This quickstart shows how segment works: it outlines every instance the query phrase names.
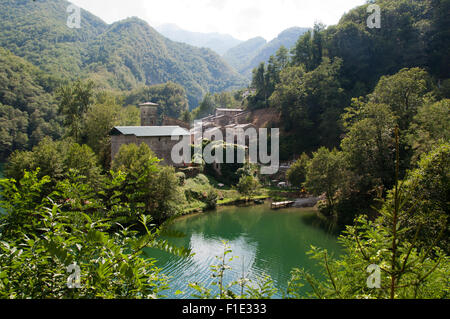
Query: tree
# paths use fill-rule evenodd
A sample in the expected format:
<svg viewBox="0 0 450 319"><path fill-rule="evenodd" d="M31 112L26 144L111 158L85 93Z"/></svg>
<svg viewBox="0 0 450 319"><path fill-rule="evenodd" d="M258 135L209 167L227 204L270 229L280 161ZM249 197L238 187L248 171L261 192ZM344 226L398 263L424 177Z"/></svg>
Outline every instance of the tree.
<svg viewBox="0 0 450 319"><path fill-rule="evenodd" d="M450 68L447 59L450 53L450 34L448 26L450 22L448 14L446 14L450 9L450 0L431 0L431 8L432 12L431 31L428 35L428 49L431 53L428 58L429 62L434 74L441 79L448 78L450 72Z"/></svg>
<svg viewBox="0 0 450 319"><path fill-rule="evenodd" d="M159 161L155 156L154 152L144 143L139 146L133 143L126 145L122 145L112 164L112 168L115 172L120 170L126 173L134 173L136 172L150 161L154 164L160 163Z"/></svg>
<svg viewBox="0 0 450 319"><path fill-rule="evenodd" d="M300 37L295 46L292 50L293 55L292 60L293 65L303 65L308 72L313 70L319 66L322 62L323 38L323 30L325 30L325 26L320 23L315 23L312 31L307 31L304 35Z"/></svg>
<svg viewBox="0 0 450 319"><path fill-rule="evenodd" d="M418 163L417 168L409 172L402 184L402 191L406 197L403 203L403 210L411 212L400 220L405 226L405 234L407 239L411 242L415 241L416 246L423 248L433 246L440 247L447 255L450 251L450 230L449 226L450 216L449 197L450 199L450 142L435 146L430 152L423 155ZM390 203L394 201L393 197L389 196L387 202Z"/></svg>
<svg viewBox="0 0 450 319"><path fill-rule="evenodd" d="M75 141L79 142L82 132L83 118L92 103L93 95L94 82L90 80L86 82L79 80L75 82L61 87L57 92L57 97L59 101L59 111L64 117L64 124L68 129L68 136L75 138Z"/></svg>
<svg viewBox="0 0 450 319"><path fill-rule="evenodd" d="M205 117L214 113L216 108L215 102L212 94L208 93L207 93L198 107L192 111L192 112L194 119L199 119L203 117Z"/></svg>
<svg viewBox="0 0 450 319"><path fill-rule="evenodd" d="M137 105L146 102L150 102L157 103L159 106L158 110L160 116L167 116L175 118L179 118L182 113L188 109L188 101L184 87L171 81L166 83L142 87L131 92L124 100L125 105Z"/></svg>
<svg viewBox="0 0 450 319"><path fill-rule="evenodd" d="M251 197L255 195L261 186L258 179L256 177L252 176L242 176L239 180L239 182L236 187L239 193L246 197L248 201Z"/></svg>
<svg viewBox="0 0 450 319"><path fill-rule="evenodd" d="M84 138L86 142L98 156L103 167L109 167L111 161L110 157L111 141L109 134L114 127L120 123L121 107L114 97L106 95L96 101L89 109L86 114L84 123L83 132Z"/></svg>
<svg viewBox="0 0 450 319"><path fill-rule="evenodd" d="M285 46L281 46L276 53L275 57L276 59L277 67L279 72L286 67L287 67L290 61L289 51Z"/></svg>
<svg viewBox="0 0 450 319"><path fill-rule="evenodd" d="M312 37L311 31L307 31L304 35L300 37L292 51L293 56L292 59L293 64L298 66L302 65L306 70L306 71L310 71L314 69L312 59L312 45L311 41Z"/></svg>
<svg viewBox="0 0 450 319"><path fill-rule="evenodd" d="M391 193L391 200L384 202L382 208L378 211L380 215L375 221L371 221L365 216L361 216L355 219L355 226L348 226L340 241L345 248L345 254L337 260L328 255L327 251L312 247L310 254L321 265L324 282L304 270L294 269L290 284L291 289L290 294L292 298L300 295L295 287L301 287L304 281L308 282L313 290L309 297L332 299L330 298L348 299L353 298L376 299L437 299L446 298L448 294L448 276L450 264L449 258L436 245L439 240L440 236L433 236L428 239L432 243L424 248L417 244L416 237L409 241L407 232L417 233L421 227L412 227L403 222L406 218L410 218L416 208L403 205L408 201L421 202L406 192L398 181L399 171L399 143L397 129L396 140L396 159L395 186Z"/></svg>
<svg viewBox="0 0 450 319"><path fill-rule="evenodd" d="M450 142L450 129L448 125L450 122L450 99L445 99L438 102L432 103L427 103L418 109L417 115L414 118L413 122L410 126L408 140L415 153L412 162L416 162L416 160L420 158L421 155L430 151L442 141L446 142Z"/></svg>
<svg viewBox="0 0 450 319"><path fill-rule="evenodd" d="M301 151L314 150L320 145L337 146L339 140L340 130L337 123L338 117L345 104L346 97L341 86L339 75L342 64L342 60L336 59L332 62L328 59L324 59L320 66L310 72L306 72L303 66L286 67L280 74L281 79L270 99L270 104L280 110L285 130L295 134L295 144L291 146L296 151Z"/></svg>
<svg viewBox="0 0 450 319"><path fill-rule="evenodd" d="M392 111L398 118L399 127L401 131L408 129L409 126L420 107L429 99L433 97L432 93L433 87L428 73L420 68L413 68L409 69L403 69L394 75L381 77L373 93L369 95L369 100L374 103L389 105Z"/></svg>
<svg viewBox="0 0 450 319"><path fill-rule="evenodd" d="M162 297L162 291L167 289L167 279L155 265L155 260L143 257L145 247L160 249L186 258L191 252L187 249L174 247L166 241L159 239L161 229L150 227L151 219L147 216L139 216L139 222L144 232L138 233L122 226L116 230L110 225L118 225L104 216L101 220L95 220L87 214L79 213L80 223L75 223L63 206L56 203L55 197L42 195L50 180L48 177L38 178L38 171L24 173L24 177L19 182L11 179L1 180L1 206L6 208L6 215L0 215L0 298L34 299L51 298L60 299L91 298L153 298ZM70 289L67 282L71 273L67 273L69 265L75 270L79 266L80 278L74 278L78 289ZM61 189L61 193L70 193L69 189Z"/></svg>
<svg viewBox="0 0 450 319"><path fill-rule="evenodd" d="M264 62L261 62L258 67L253 70L253 75L252 80L251 87L255 89L256 91L255 95L250 98L250 103L251 107L255 109L258 108L262 108L267 106L268 99L270 96L268 90L268 82L267 84L268 79L266 71L266 67Z"/></svg>
<svg viewBox="0 0 450 319"><path fill-rule="evenodd" d="M91 185L97 185L100 173L100 169L96 155L87 145L80 145L70 140L53 141L47 137L41 141L38 145L33 148L33 151L17 151L12 154L5 168L5 176L19 180L23 177L24 170L31 171L39 170L39 177L49 176L53 184L66 178L70 169L77 170L79 175L87 177L88 181Z"/></svg>
<svg viewBox="0 0 450 319"><path fill-rule="evenodd" d="M112 169L117 172L121 171L126 173L126 177L120 187L123 193L123 197L122 201L129 203L134 215L130 219L135 222L139 212L151 215L156 221L160 222L178 213L179 208L176 204L181 193L178 186L178 181L174 169L169 167L164 167L157 165L160 161L146 144L142 143L139 147L135 144L123 145L120 149L112 164Z"/></svg>
<svg viewBox="0 0 450 319"><path fill-rule="evenodd" d="M297 161L287 170L286 175L287 180L294 186L296 187L300 187L306 180L307 166L310 160L309 156L305 153L303 153Z"/></svg>
<svg viewBox="0 0 450 319"><path fill-rule="evenodd" d="M218 108L231 108L233 107L235 102L233 94L230 92L221 92L219 93L215 93L214 96L215 104L216 104Z"/></svg>
<svg viewBox="0 0 450 319"><path fill-rule="evenodd" d="M119 119L120 117L120 126L140 126L141 121L140 120L140 111L136 106L132 105L128 105L128 106L122 108L120 114Z"/></svg>
<svg viewBox="0 0 450 319"><path fill-rule="evenodd" d="M305 187L308 191L317 196L321 195L324 193L326 194L327 206L332 212L334 208L334 200L335 194L341 184L343 177L343 172L344 166L342 153L338 152L335 148L331 151L324 147L322 147L316 152L315 152L307 167Z"/></svg>
<svg viewBox="0 0 450 319"><path fill-rule="evenodd" d="M50 84L54 79L53 75L44 74L41 70L22 58L21 58L0 47L0 161L4 163L10 154L16 150L29 150L40 142L46 135L56 139L62 135L61 120L57 113L57 106L55 102L53 91L56 85L55 83Z"/></svg>
<svg viewBox="0 0 450 319"><path fill-rule="evenodd" d="M363 103L359 104L355 101L354 108L346 111L357 115L350 120L348 116L346 117L348 122L348 132L345 137L341 142L341 147L349 169L355 174L354 178L353 187L361 193L370 193L383 186L384 190L390 189L393 185L393 181L394 165L393 167L395 145L394 134L394 128L396 124L395 116L388 105L384 104Z"/></svg>
<svg viewBox="0 0 450 319"><path fill-rule="evenodd" d="M264 77L265 77L265 83L266 97L267 95L266 101L266 105L268 104L268 100L275 90L277 84L279 83L280 79L280 70L277 62L275 56L272 55L269 59L268 63Z"/></svg>
<svg viewBox="0 0 450 319"><path fill-rule="evenodd" d="M29 140L27 132L28 124L28 114L12 107L4 105L0 103L0 159L6 159L10 155L13 150L24 150L28 146Z"/></svg>
<svg viewBox="0 0 450 319"><path fill-rule="evenodd" d="M241 168L237 169L236 174L237 175L239 179L244 176L251 176L259 178L260 166L257 164L253 164L249 162L246 162Z"/></svg>
<svg viewBox="0 0 450 319"><path fill-rule="evenodd" d="M192 122L192 117L191 113L187 110L185 111L181 114L180 119L181 120L186 123L189 124Z"/></svg>

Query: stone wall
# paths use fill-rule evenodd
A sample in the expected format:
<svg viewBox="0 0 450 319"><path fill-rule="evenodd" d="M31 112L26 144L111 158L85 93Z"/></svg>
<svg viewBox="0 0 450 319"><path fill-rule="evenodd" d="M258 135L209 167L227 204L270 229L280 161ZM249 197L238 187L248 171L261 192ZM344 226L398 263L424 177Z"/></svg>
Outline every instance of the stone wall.
<svg viewBox="0 0 450 319"><path fill-rule="evenodd" d="M141 126L156 126L158 117L157 111L157 107L155 106L140 106L141 118Z"/></svg>
<svg viewBox="0 0 450 319"><path fill-rule="evenodd" d="M249 112L243 112L234 116L234 123L237 124L245 124L249 122L249 117L251 117L251 113Z"/></svg>
<svg viewBox="0 0 450 319"><path fill-rule="evenodd" d="M161 163L165 165L174 166L183 166L183 164L179 165L175 165L172 161L171 157L171 153L174 146L180 142L181 138L180 136L179 140L172 141L170 136L166 137L137 137L133 135L119 135L111 137L111 158L113 161L119 150L122 145L133 144L140 145L144 143L148 145L158 158L162 159Z"/></svg>
<svg viewBox="0 0 450 319"><path fill-rule="evenodd" d="M232 117L242 112L242 110L238 110L224 109L216 109L216 113L215 116L217 117L222 115L226 115Z"/></svg>
<svg viewBox="0 0 450 319"><path fill-rule="evenodd" d="M173 117L164 116L162 125L165 126L179 126L188 130L190 129L190 127L189 123L187 123L178 119L172 118Z"/></svg>

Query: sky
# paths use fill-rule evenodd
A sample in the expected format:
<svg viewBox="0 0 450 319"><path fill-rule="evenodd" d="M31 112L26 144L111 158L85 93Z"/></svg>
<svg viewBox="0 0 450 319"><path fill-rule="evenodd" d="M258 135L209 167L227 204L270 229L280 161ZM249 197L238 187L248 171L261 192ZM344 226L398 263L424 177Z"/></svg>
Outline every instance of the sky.
<svg viewBox="0 0 450 319"><path fill-rule="evenodd" d="M343 14L353 8L366 2L365 0L68 0L73 3L101 18L109 24L129 17L136 16L146 21L153 27L167 23L175 24L186 30L200 32L216 32L231 35L240 40L246 40L260 35L269 41L277 36L282 31L293 26L304 27L312 27L317 20L327 25L336 25Z"/></svg>

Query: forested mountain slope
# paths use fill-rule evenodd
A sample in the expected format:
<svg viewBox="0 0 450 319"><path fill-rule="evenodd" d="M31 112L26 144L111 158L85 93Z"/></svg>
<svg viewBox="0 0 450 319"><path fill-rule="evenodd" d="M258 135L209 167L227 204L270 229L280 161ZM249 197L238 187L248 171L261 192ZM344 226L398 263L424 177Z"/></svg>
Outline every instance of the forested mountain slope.
<svg viewBox="0 0 450 319"><path fill-rule="evenodd" d="M64 0L49 0L27 1L5 0L0 3L0 18L2 25L0 32L0 46L29 61L43 70L65 79L74 79L78 77L93 77L100 87L124 90L131 89L143 84L154 84L172 81L183 85L186 89L191 107L195 107L204 94L209 91L215 92L245 85L245 81L214 52L171 41L163 37L145 22L136 18L127 19L108 25L87 11L81 10L81 29L70 29L66 23L69 15L66 11L70 3Z"/></svg>
<svg viewBox="0 0 450 319"><path fill-rule="evenodd" d="M54 138L60 137L62 129L57 119L57 108L52 94L50 93L53 88L54 81L37 68L30 63L1 48L0 49L0 160L5 159L13 150L29 148L35 145L45 136L50 136Z"/></svg>
<svg viewBox="0 0 450 319"><path fill-rule="evenodd" d="M247 68L253 58L267 43L265 39L261 37L255 37L244 42L230 49L224 54L223 58L232 66L237 70L241 71Z"/></svg>
<svg viewBox="0 0 450 319"><path fill-rule="evenodd" d="M432 0L420 1L398 0L380 0L375 3L381 7L381 28L368 28L367 20L370 15L367 11L368 4L357 7L345 14L337 25L328 27L318 24L314 27L314 32L307 32L299 39L289 55L285 52L272 58L268 63L259 66L254 73L252 85L256 93L248 98L250 109L264 108L270 105L282 111L282 129L293 136L284 135L281 144L283 155L291 156L292 152L312 151L323 145L330 147L338 146L340 138L345 132L342 126L341 117L352 103L352 99L367 95L372 92L382 77L394 75L404 68L421 68L431 76L430 80L438 89L437 98L450 97L450 79L449 46L450 23L448 14L450 7L450 0ZM397 88L385 87L386 92L404 89L403 101L406 109L411 108L411 94L406 87L420 83L412 76Z"/></svg>
<svg viewBox="0 0 450 319"><path fill-rule="evenodd" d="M259 65L259 63L268 61L271 55L274 55L282 45L288 49L292 48L300 37L310 29L306 28L294 27L285 30L279 34L276 38L267 43L263 38L257 38L251 39L230 50L224 55L224 59L240 73L247 78L251 78L252 70Z"/></svg>

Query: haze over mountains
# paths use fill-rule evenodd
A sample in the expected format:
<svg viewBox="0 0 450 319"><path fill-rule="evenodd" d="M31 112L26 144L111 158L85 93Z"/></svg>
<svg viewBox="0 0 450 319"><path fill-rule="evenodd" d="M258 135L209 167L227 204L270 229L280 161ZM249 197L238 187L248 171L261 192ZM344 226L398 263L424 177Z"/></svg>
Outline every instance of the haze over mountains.
<svg viewBox="0 0 450 319"><path fill-rule="evenodd" d="M310 28L293 27L283 31L275 38L269 42L262 37L257 37L244 41L236 39L230 35L215 33L204 33L187 31L173 24L165 24L155 28L162 34L173 41L189 44L198 47L204 47L212 50L221 55L226 62L247 79L251 79L252 70L262 62L267 62L271 55L274 55L282 45L289 49L293 47L301 35L307 32Z"/></svg>
<svg viewBox="0 0 450 319"><path fill-rule="evenodd" d="M274 39L269 42L260 37L251 39L229 50L223 57L226 61L242 75L250 80L252 74L252 70L262 62L267 62L271 55L275 55L278 49L282 46L286 47L287 49L291 49L302 35L310 29L308 28L293 27L283 31Z"/></svg>
<svg viewBox="0 0 450 319"><path fill-rule="evenodd" d="M213 33L205 33L188 31L181 28L174 24L164 24L154 28L159 32L159 33L173 41L186 43L198 47L203 47L211 49L217 53L221 55L225 54L228 50L234 47L243 42L227 34Z"/></svg>

